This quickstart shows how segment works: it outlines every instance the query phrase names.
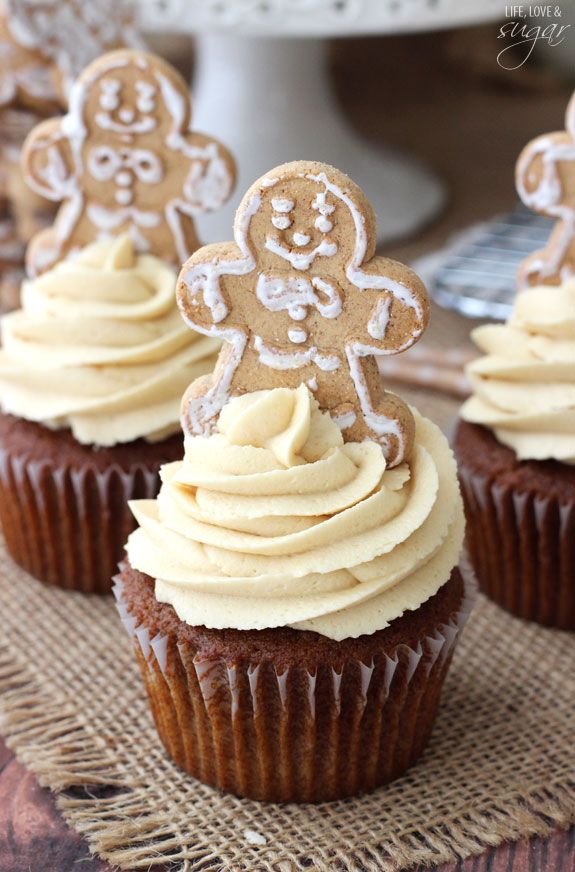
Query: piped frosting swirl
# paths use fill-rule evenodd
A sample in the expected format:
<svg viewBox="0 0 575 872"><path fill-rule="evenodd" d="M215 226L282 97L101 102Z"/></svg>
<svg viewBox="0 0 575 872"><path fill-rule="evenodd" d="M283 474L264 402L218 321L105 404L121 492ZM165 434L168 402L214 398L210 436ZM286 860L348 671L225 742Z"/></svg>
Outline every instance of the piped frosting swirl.
<svg viewBox="0 0 575 872"><path fill-rule="evenodd" d="M151 442L178 431L181 395L191 380L212 371L220 342L196 334L182 323L175 297L176 274L169 266L154 256L136 254L129 236L87 246L74 259L63 261L50 271L22 285L22 308L2 318L2 346L0 353L0 401L3 411L53 427L70 427L77 441L102 446L128 442L143 436Z"/></svg>
<svg viewBox="0 0 575 872"><path fill-rule="evenodd" d="M128 540L128 556L133 567L156 578L156 599L172 604L180 618L190 624L218 628L257 629L284 626L312 630L337 640L380 630L407 610L416 609L447 581L460 553L463 535L463 516L454 459L445 439L436 426L416 414L416 441L410 461L388 470L380 445L373 442L344 443L339 429L327 413L322 413L305 385L296 390L281 388L249 394L231 400L219 417L218 432L209 437L187 437L184 461L163 466L159 498L130 504L140 526Z"/></svg>
<svg viewBox="0 0 575 872"><path fill-rule="evenodd" d="M539 460L552 459L575 464L575 278L556 286L537 286L518 293L512 315L506 324L482 326L473 331L472 336L476 344L486 355L468 365L467 372L473 388L473 396L462 406L461 415L464 420L484 425L492 430L500 442L512 448L520 460L534 459Z"/></svg>

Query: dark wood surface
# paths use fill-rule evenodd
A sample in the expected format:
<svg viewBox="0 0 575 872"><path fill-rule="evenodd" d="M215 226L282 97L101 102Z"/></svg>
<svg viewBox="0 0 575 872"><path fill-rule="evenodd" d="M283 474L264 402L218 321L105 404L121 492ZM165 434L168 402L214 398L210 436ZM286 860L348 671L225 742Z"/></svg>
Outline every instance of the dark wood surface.
<svg viewBox="0 0 575 872"><path fill-rule="evenodd" d="M504 73L496 66L494 27L449 34L435 34L387 39L355 40L334 45L333 70L337 92L355 126L374 142L381 140L415 152L444 177L450 188L450 204L442 217L417 238L394 248L390 254L408 260L443 244L454 231L513 206L515 199L512 170L518 150L534 135L560 126L570 87L530 68L519 74ZM11 754L0 740L0 872L111 872L111 866L90 856L86 843L63 823L53 798ZM575 872L575 827L546 839L528 839L485 852L481 857L443 867L441 872ZM483 183L472 186L480 174Z"/></svg>

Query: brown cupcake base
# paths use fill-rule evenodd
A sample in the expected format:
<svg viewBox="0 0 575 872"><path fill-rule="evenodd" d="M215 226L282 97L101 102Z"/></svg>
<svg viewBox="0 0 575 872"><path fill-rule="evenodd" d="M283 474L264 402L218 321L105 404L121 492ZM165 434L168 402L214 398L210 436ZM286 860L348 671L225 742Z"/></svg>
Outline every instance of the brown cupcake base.
<svg viewBox="0 0 575 872"><path fill-rule="evenodd" d="M141 440L108 448L96 448L79 444L68 430L51 430L39 424L0 413L0 518L8 550L15 562L41 581L64 588L99 594L111 592L113 576L124 553L125 541L136 524L127 504L128 499L156 497L160 485L159 470L161 464L182 458L183 450L181 433L154 444Z"/></svg>
<svg viewBox="0 0 575 872"><path fill-rule="evenodd" d="M467 522L467 543L470 559L482 590L501 607L522 618L561 629L575 630L575 467L555 461L519 461L511 449L501 444L489 430L481 426L460 421L456 432L454 448L457 459Z"/></svg>
<svg viewBox="0 0 575 872"><path fill-rule="evenodd" d="M132 639L158 733L168 753L180 768L207 784L253 799L280 802L316 802L336 799L371 790L400 776L419 758L429 739L438 707L441 690L457 638L471 606L470 588L457 569L438 593L416 611L401 617L386 629L367 636L337 642L315 633L284 628L256 631L218 630L190 626L179 620L172 606L155 601L154 580L124 564L115 589L120 614Z"/></svg>

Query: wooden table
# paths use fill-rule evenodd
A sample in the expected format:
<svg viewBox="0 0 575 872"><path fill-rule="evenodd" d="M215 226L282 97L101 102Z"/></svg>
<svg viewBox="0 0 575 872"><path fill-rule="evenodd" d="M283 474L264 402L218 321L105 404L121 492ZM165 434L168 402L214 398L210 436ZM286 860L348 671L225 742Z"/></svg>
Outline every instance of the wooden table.
<svg viewBox="0 0 575 872"><path fill-rule="evenodd" d="M447 181L450 191L450 204L444 215L417 238L391 248L389 253L405 261L443 245L452 232L514 206L513 164L522 146L534 135L561 127L570 87L528 67L516 74L501 71L496 64L495 25L451 34L440 33L393 38L341 41L333 45L333 71L337 92L355 125L369 138L407 148L433 166ZM13 758L0 739L0 872L112 872L107 864L90 856L85 842L65 825L49 792L40 788L34 777ZM525 840L485 852L481 857L443 867L441 872L575 872L575 827L546 839Z"/></svg>

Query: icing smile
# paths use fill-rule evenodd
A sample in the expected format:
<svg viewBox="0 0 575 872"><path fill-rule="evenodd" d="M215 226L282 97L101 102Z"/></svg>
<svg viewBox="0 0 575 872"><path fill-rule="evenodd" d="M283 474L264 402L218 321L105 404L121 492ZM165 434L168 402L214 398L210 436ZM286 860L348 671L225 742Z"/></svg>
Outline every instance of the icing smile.
<svg viewBox="0 0 575 872"><path fill-rule="evenodd" d="M306 270L317 257L329 257L335 255L337 251L337 244L327 239L322 239L321 242L309 251L294 250L282 243L277 237L267 236L265 244L267 249L290 263L295 269L302 270ZM310 238L304 234L294 233L293 237L295 245L302 246L309 242ZM307 241L305 242L301 241L304 237Z"/></svg>
<svg viewBox="0 0 575 872"><path fill-rule="evenodd" d="M136 120L126 121L128 122L114 120L109 112L98 112L95 117L95 121L101 129L108 130L115 133L126 134L141 134L150 132L156 128L156 121L153 117L148 115ZM130 112L130 117L133 118L133 112ZM126 110L125 116L127 119L128 115Z"/></svg>

